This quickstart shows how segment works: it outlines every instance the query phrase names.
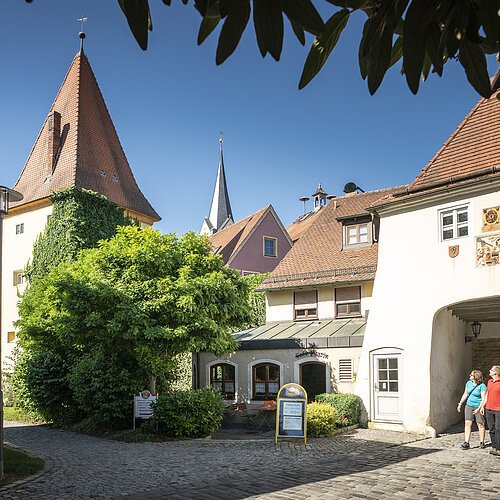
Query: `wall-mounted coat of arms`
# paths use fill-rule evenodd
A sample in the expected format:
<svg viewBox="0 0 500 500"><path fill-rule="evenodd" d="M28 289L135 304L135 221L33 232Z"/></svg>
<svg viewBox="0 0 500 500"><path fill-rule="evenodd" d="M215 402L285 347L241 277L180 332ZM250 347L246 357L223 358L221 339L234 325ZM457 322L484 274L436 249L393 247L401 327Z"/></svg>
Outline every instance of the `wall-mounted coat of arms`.
<svg viewBox="0 0 500 500"><path fill-rule="evenodd" d="M483 209L483 221L482 232L486 232L495 231L500 229L500 207L492 207Z"/></svg>
<svg viewBox="0 0 500 500"><path fill-rule="evenodd" d="M495 265L499 264L500 260L500 234L496 234L496 235L477 237L476 242L476 262L478 266L488 266Z"/></svg>

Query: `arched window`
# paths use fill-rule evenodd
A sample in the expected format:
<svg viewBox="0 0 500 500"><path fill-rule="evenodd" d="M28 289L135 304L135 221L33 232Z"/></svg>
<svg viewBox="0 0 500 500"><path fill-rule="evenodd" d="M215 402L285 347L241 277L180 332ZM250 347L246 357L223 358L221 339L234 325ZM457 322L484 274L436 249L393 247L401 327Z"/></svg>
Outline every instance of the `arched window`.
<svg viewBox="0 0 500 500"><path fill-rule="evenodd" d="M210 385L215 389L221 392L225 400L226 399L234 399L235 395L235 366L225 363L220 363L210 367Z"/></svg>
<svg viewBox="0 0 500 500"><path fill-rule="evenodd" d="M278 365L271 363L261 363L253 366L253 372L252 376L253 384L253 399L260 400L264 400L275 399L278 393L280 386L280 368Z"/></svg>

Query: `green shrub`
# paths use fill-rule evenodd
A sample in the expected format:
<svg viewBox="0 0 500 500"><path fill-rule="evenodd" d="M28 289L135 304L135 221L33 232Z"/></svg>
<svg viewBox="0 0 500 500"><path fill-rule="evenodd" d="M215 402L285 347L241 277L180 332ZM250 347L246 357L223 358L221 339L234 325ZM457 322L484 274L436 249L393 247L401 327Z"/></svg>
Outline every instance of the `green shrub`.
<svg viewBox="0 0 500 500"><path fill-rule="evenodd" d="M19 355L12 375L11 382L15 398L13 402L14 406L20 408L22 413L29 418L36 420L52 421L57 424L63 425L74 420L76 409L67 378L69 370L68 365L58 353L48 348L42 348L35 352L25 351Z"/></svg>
<svg viewBox="0 0 500 500"><path fill-rule="evenodd" d="M307 405L307 426L308 434L315 436L327 435L331 435L335 429L336 415L336 411L331 405L317 402L314 402Z"/></svg>
<svg viewBox="0 0 500 500"><path fill-rule="evenodd" d="M361 410L361 401L358 395L351 394L326 393L317 395L315 399L317 402L329 404L337 411L337 417L336 426L343 427L353 425L359 423L359 421Z"/></svg>
<svg viewBox="0 0 500 500"><path fill-rule="evenodd" d="M133 409L133 395L139 391L140 386L134 373L126 359L122 359L115 353L105 353L100 351L83 355L71 370L68 378L70 388L79 411L79 420L85 419L83 425L89 428L110 427L119 428L130 423Z"/></svg>
<svg viewBox="0 0 500 500"><path fill-rule="evenodd" d="M199 438L208 436L217 431L221 423L224 409L221 393L208 388L195 390L179 391L167 396L160 396L153 406L153 412L160 431L171 437L180 438Z"/></svg>

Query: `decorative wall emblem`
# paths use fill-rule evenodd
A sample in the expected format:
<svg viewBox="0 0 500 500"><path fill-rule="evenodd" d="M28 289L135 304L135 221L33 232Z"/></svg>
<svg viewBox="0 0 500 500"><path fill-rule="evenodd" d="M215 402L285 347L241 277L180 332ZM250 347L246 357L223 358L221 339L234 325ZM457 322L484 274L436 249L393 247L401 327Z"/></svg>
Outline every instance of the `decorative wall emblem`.
<svg viewBox="0 0 500 500"><path fill-rule="evenodd" d="M482 232L486 232L498 230L500 229L500 207L496 206L498 207L494 207L483 209L483 223Z"/></svg>
<svg viewBox="0 0 500 500"><path fill-rule="evenodd" d="M449 255L451 258L455 258L459 253L459 245L451 245L453 246L449 246Z"/></svg>
<svg viewBox="0 0 500 500"><path fill-rule="evenodd" d="M500 260L500 233L495 235L478 237L476 240L476 246L477 250L476 257L476 262L478 266L488 266L495 265L499 264Z"/></svg>

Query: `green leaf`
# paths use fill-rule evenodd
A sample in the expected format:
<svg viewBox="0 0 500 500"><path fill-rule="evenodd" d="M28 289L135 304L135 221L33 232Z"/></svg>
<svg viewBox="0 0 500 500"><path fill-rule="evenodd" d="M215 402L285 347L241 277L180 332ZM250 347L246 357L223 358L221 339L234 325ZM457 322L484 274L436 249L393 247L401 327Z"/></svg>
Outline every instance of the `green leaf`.
<svg viewBox="0 0 500 500"><path fill-rule="evenodd" d="M263 58L269 52L276 61L279 61L283 43L283 18L281 8L279 2L266 0L254 0L253 18L258 46Z"/></svg>
<svg viewBox="0 0 500 500"><path fill-rule="evenodd" d="M441 37L441 31L437 22L433 22L427 26L426 50L434 68L434 72L441 76L443 71L444 59L443 48L440 43Z"/></svg>
<svg viewBox="0 0 500 500"><path fill-rule="evenodd" d="M217 0L210 2L210 5L207 4L204 16L200 25L197 41L197 45L201 45L207 37L211 34L218 24L221 19L219 2Z"/></svg>
<svg viewBox="0 0 500 500"><path fill-rule="evenodd" d="M479 45L471 42L466 38L464 38L459 51L459 60L465 70L468 81L469 81L479 94L486 98L490 98L492 91L487 66L486 58Z"/></svg>
<svg viewBox="0 0 500 500"><path fill-rule="evenodd" d="M299 89L303 88L314 78L324 65L338 41L342 32L346 26L349 19L350 13L347 9L342 9L333 15L326 23L324 32L315 39L305 63L299 84Z"/></svg>
<svg viewBox="0 0 500 500"><path fill-rule="evenodd" d="M427 27L435 14L436 4L425 0L413 0L407 11L404 24L403 49L403 62L404 70L409 88L415 94L417 94L422 72L426 50Z"/></svg>
<svg viewBox="0 0 500 500"><path fill-rule="evenodd" d="M216 55L216 64L220 65L234 52L239 42L250 17L250 4L249 0L240 0L233 3L221 2L221 16L224 17L223 13L227 7L228 13L220 34Z"/></svg>
<svg viewBox="0 0 500 500"><path fill-rule="evenodd" d="M325 29L324 22L316 9L310 0L282 0L282 7L283 11L290 20L295 22L305 30L317 36Z"/></svg>
<svg viewBox="0 0 500 500"><path fill-rule="evenodd" d="M373 47L369 54L368 79L368 86L371 96L376 92L383 80L391 61L392 45L392 30L388 30L382 34L379 42Z"/></svg>
<svg viewBox="0 0 500 500"><path fill-rule="evenodd" d="M300 25L294 21L290 19L289 19L292 29L295 35L303 47L305 44L305 35L304 31Z"/></svg>
<svg viewBox="0 0 500 500"><path fill-rule="evenodd" d="M497 0L481 0L478 13L479 21L482 25L489 45L496 45L500 39L500 17L499 13L500 7L500 2Z"/></svg>
<svg viewBox="0 0 500 500"><path fill-rule="evenodd" d="M148 42L148 30L152 31L152 22L150 13L148 0L117 0L127 20L129 27L141 49L146 50Z"/></svg>
<svg viewBox="0 0 500 500"><path fill-rule="evenodd" d="M391 53L391 57L389 65L389 69L391 67L402 58L403 52L403 40L401 36L399 36L396 40L392 48Z"/></svg>

